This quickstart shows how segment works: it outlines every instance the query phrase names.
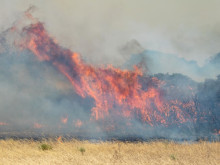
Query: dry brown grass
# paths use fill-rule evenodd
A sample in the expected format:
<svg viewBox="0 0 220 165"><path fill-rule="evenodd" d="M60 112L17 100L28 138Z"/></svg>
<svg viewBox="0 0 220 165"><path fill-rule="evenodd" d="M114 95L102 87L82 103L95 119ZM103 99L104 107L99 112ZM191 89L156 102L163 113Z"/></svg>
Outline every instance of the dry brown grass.
<svg viewBox="0 0 220 165"><path fill-rule="evenodd" d="M161 165L170 165L174 164L187 165L220 165L220 142L214 142L211 143L207 142L202 142L190 144L178 144L170 142L150 142L142 143L106 142L93 143L86 141L81 141L71 140L73 141L60 142L49 140L43 142L27 140L12 140L0 140L0 164L4 165L11 164L23 164L21 165L30 164L72 164L79 165L83 164L87 165L92 164L98 165L99 164L141 164L146 165L150 164ZM43 143L51 145L52 149L43 151L40 147ZM82 153L83 149L86 151Z"/></svg>

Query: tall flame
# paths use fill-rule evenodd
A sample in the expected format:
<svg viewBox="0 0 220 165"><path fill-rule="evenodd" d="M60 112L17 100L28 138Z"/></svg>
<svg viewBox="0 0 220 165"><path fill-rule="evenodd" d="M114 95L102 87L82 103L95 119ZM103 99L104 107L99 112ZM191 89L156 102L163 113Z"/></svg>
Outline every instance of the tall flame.
<svg viewBox="0 0 220 165"><path fill-rule="evenodd" d="M147 77L148 84L147 88L140 80L144 78L140 69L135 66L133 71L119 69L110 65L106 67L98 67L87 64L80 59L80 55L62 47L57 44L52 37L50 37L41 22L37 22L23 29L25 41L22 45L23 48L27 48L35 54L40 61L46 61L51 63L62 73L66 76L73 86L78 95L79 95L83 98L90 97L94 99L94 106L91 110L91 119L100 120L113 114L119 116L129 119L135 116L140 117L141 121L152 125L156 123L160 123L167 125L173 122L185 122L190 119L187 111L184 111L185 108L191 111L188 113L194 113L195 109L194 101L190 101L185 103L177 100L166 100L163 96L160 86L165 83L154 77L153 78ZM169 119L168 117L173 117L174 121Z"/></svg>

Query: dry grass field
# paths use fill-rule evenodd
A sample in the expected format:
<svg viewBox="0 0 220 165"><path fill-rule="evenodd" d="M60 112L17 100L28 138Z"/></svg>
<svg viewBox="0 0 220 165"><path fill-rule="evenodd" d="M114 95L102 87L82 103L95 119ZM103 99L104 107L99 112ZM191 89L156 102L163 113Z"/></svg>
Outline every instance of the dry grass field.
<svg viewBox="0 0 220 165"><path fill-rule="evenodd" d="M61 141L47 140L43 141L21 140L15 140L9 139L7 140L0 140L0 164L3 165L11 164L12 165L16 164L25 165L37 164L54 165L58 164L63 165L63 164L80 165L123 164L127 164L131 165L135 164L152 165L201 165L220 165L220 142L201 142L189 144L185 143L179 144L171 142L139 142L135 143L127 142L103 142L93 143L86 141L79 141L75 140L62 142Z"/></svg>

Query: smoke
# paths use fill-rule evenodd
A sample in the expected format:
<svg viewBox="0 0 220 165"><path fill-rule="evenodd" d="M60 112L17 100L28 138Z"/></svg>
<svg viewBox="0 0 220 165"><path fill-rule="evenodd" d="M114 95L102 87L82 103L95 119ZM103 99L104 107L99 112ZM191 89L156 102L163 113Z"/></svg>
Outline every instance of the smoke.
<svg viewBox="0 0 220 165"><path fill-rule="evenodd" d="M160 52L152 50L144 50L142 46L135 40L128 42L121 50L122 53L129 54L133 54L133 56L129 56L125 62L122 66L125 68L132 69L133 65L135 65L142 64L142 68L147 72L151 74L164 73L164 74L169 73L171 74L176 73L180 73L185 75L191 78L196 81L201 82L209 78L216 78L220 73L219 66L220 62L219 61L220 55L218 54L212 56L208 59L206 59L205 63L201 66L195 61L190 61L183 58L178 57L172 54L167 54Z"/></svg>
<svg viewBox="0 0 220 165"><path fill-rule="evenodd" d="M55 40L45 34L43 24L31 16L28 18L33 21L31 25L25 25L20 29L15 26L4 31L0 37L0 64L1 75L0 76L0 106L0 123L6 123L0 126L0 130L12 133L16 131L36 131L54 133L71 133L76 136L93 137L137 137L148 138L153 137L157 138L161 137L177 139L194 139L202 137L213 138L220 128L218 115L219 103L219 79L198 83L185 76L178 74L163 74L151 75L147 74L141 75L138 70L134 71L123 71L114 67L106 68L99 67L87 64L90 59L86 54L86 64L82 59L82 63L77 61L70 50L62 47ZM108 79L121 80L113 85L108 85L104 93L93 96L92 92L100 90L95 85L91 89L83 86L84 81L92 86L95 82L104 82ZM95 108L103 113L104 119L92 120L91 115ZM102 97L107 95L107 101L112 106L110 110L106 103L97 101L96 96ZM120 48L118 53L121 60L125 60L124 54L131 51ZM133 53L140 53L144 49L138 44ZM94 52L92 48L97 47L92 44L91 49L85 46L85 51L91 52L91 58ZM81 65L86 68L91 69L89 73L83 69L80 70ZM107 62L112 62L116 59L113 55ZM116 88L119 92L115 96L111 96ZM147 69L152 70L152 66L146 63ZM82 81L86 74L90 79ZM143 97L146 97L148 103L144 104ZM98 75L99 81L94 79L94 75ZM90 62L97 64L104 61L102 58L99 62ZM128 85L129 96L125 93ZM207 96L203 97L207 91L211 91ZM105 117L106 110L110 115ZM21 46L23 50L19 50L17 46ZM134 96L134 92L138 92L138 96ZM126 107L126 112L120 109ZM122 100L118 95L126 98ZM131 76L130 82L126 80ZM128 113L132 113L131 118L126 117L131 115ZM133 91L134 84L137 87ZM119 110L118 114L113 110ZM171 70L178 66L174 65ZM70 61L72 56L74 62ZM159 103L162 100L167 102ZM138 57L134 55L134 60ZM97 45L99 48L103 45ZM124 103L121 106L120 101ZM150 58L147 56L146 61ZM143 96L138 100L139 96Z"/></svg>
<svg viewBox="0 0 220 165"><path fill-rule="evenodd" d="M89 108L89 105L84 105L80 102L80 98L74 91L67 79L57 70L49 64L40 62L28 51L19 51L10 40L14 39L13 41L20 39L17 33L10 28L2 33L0 36L0 44L2 48L2 52L0 54L0 68L1 72L0 79L0 106L1 104L0 113L0 121L6 124L1 127L1 131L12 132L28 132L33 131L34 127L38 127L44 130L55 133L61 130L63 126L61 120L69 114L73 114L73 115L68 118L70 125L69 127L75 127L74 122L79 118L74 118L74 115L82 119L89 118L88 113L85 114L84 110Z"/></svg>
<svg viewBox="0 0 220 165"><path fill-rule="evenodd" d="M220 2L216 0L212 0L208 2L195 0L180 2L173 0L167 2L161 1L157 2L150 0L140 0L137 2L130 0L114 0L106 2L99 0L90 1L82 0L76 0L72 1L66 0L62 1L56 0L50 0L46 1L42 0L13 0L9 1L1 1L0 14L1 21L0 26L3 30L10 26L20 13L28 8L31 3L38 8L35 12L36 17L43 22L50 33L53 36L63 45L78 52L88 61L97 64L109 63L117 65L124 61L124 57L118 52L118 47L120 47L132 39L136 39L145 49L155 50L169 54L174 54L177 56L182 57L188 60L196 60L201 66L207 58L219 52L219 12L218 7Z"/></svg>

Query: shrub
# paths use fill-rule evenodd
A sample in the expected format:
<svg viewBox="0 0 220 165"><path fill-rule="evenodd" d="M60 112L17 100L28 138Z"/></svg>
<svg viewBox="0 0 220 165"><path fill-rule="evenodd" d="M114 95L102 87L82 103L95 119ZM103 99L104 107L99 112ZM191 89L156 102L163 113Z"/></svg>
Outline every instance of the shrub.
<svg viewBox="0 0 220 165"><path fill-rule="evenodd" d="M79 150L82 154L83 155L85 151L85 148L81 147Z"/></svg>
<svg viewBox="0 0 220 165"><path fill-rule="evenodd" d="M52 148L52 146L48 144L41 144L40 147L40 149L44 150L42 151L47 150L51 150Z"/></svg>
<svg viewBox="0 0 220 165"><path fill-rule="evenodd" d="M172 160L176 160L176 159L175 155L171 154L173 155L170 155L170 157Z"/></svg>

